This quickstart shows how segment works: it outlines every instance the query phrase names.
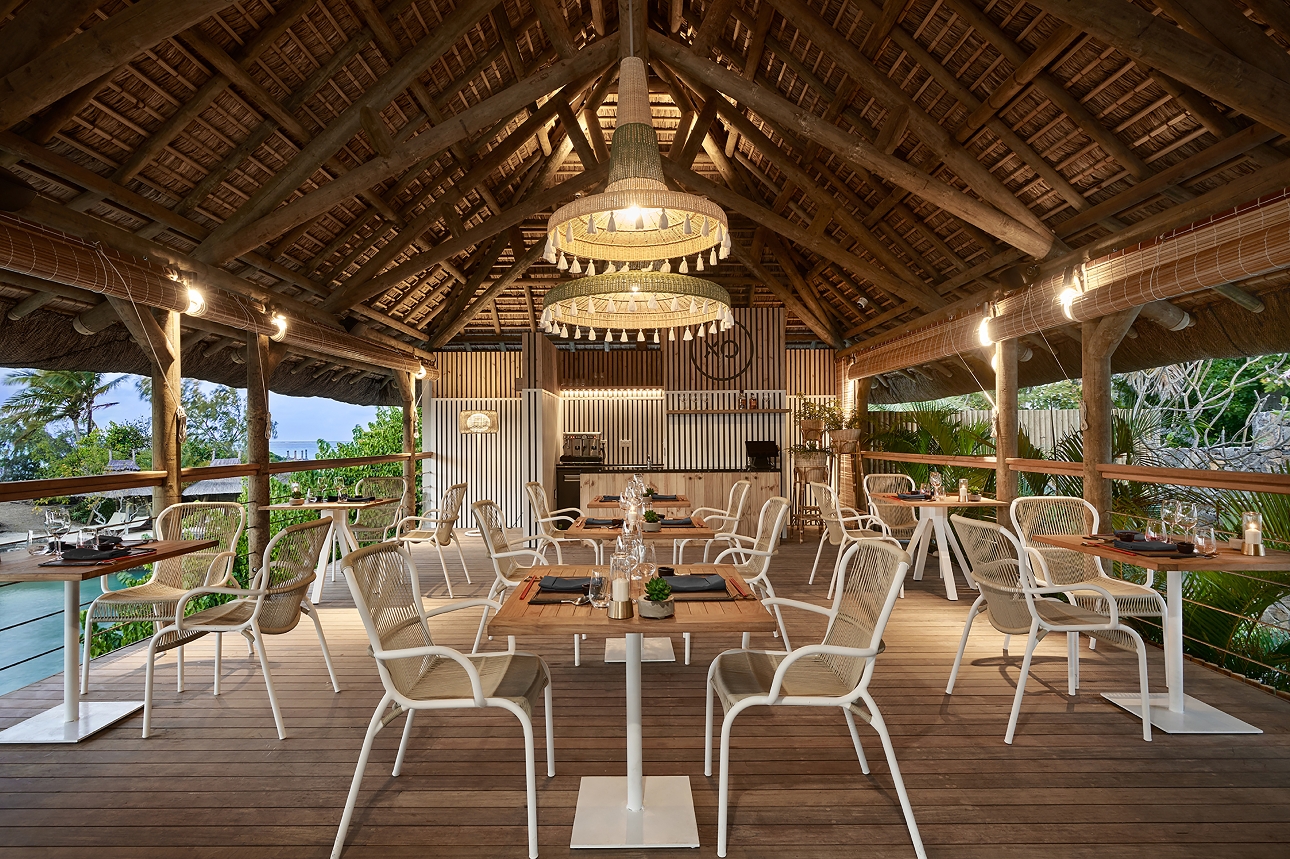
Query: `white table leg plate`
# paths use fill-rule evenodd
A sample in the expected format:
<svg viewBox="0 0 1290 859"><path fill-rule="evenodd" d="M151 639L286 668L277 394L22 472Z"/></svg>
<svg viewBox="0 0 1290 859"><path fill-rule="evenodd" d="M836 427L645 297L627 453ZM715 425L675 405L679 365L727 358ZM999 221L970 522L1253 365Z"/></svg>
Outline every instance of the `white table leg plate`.
<svg viewBox="0 0 1290 859"><path fill-rule="evenodd" d="M1168 733L1187 734L1262 734L1262 730L1190 696L1185 696L1183 713L1178 713L1169 709L1168 693L1150 694L1152 726ZM1137 693L1124 692L1120 693L1102 693L1105 699L1141 718L1141 696Z"/></svg>
<svg viewBox="0 0 1290 859"><path fill-rule="evenodd" d="M81 701L79 705L79 717L77 721L69 722L65 720L65 708L61 704L0 732L0 744L57 743L76 743L143 708L143 701Z"/></svg>
<svg viewBox="0 0 1290 859"><path fill-rule="evenodd" d="M666 637L645 637L642 654L642 662L675 662L676 658L671 639ZM626 638L614 638L605 640L605 655L604 662L609 663L622 663L626 661Z"/></svg>
<svg viewBox="0 0 1290 859"><path fill-rule="evenodd" d="M623 777L583 777L580 786L570 846L574 848L636 848L699 847L699 840L690 783L688 776L645 776L643 809L635 812L627 811L627 779Z"/></svg>

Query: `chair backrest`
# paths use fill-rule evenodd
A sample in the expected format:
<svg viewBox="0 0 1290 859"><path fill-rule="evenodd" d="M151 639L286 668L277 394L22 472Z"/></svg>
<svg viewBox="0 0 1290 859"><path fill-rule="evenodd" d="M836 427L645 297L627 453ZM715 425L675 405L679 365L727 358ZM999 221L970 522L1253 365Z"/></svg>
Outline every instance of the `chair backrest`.
<svg viewBox="0 0 1290 859"><path fill-rule="evenodd" d="M895 536L906 540L917 526L917 519L913 508L887 502L878 496L895 494L912 491L915 487L913 478L904 474L871 474L864 477L864 488L869 501L870 512Z"/></svg>
<svg viewBox="0 0 1290 859"><path fill-rule="evenodd" d="M527 482L524 487L529 500L534 520L541 533L549 535L557 530L553 522L540 520L548 519L551 515L546 493L541 483L535 482Z"/></svg>
<svg viewBox="0 0 1290 859"><path fill-rule="evenodd" d="M1070 550L1046 546L1033 540L1036 535L1084 535L1097 532L1100 517L1093 505L1082 498L1071 496L1029 496L1015 499L1011 506L1011 518L1022 545L1043 559L1050 585L1064 585L1086 580L1102 574L1097 557Z"/></svg>
<svg viewBox="0 0 1290 859"><path fill-rule="evenodd" d="M459 483L449 487L442 499L439 509L435 538L440 545L447 545L451 542L456 524L467 487L467 483Z"/></svg>
<svg viewBox="0 0 1290 859"><path fill-rule="evenodd" d="M315 568L324 549L331 522L327 517L288 526L274 536L266 547L257 579L257 586L266 588L266 592L262 599L257 623L264 634L282 634L294 628L300 620L302 600L306 598L308 588L316 576Z"/></svg>
<svg viewBox="0 0 1290 859"><path fill-rule="evenodd" d="M506 531L504 516L499 506L491 500L480 500L471 505L482 536L498 577L508 581L514 578L518 569L522 566L515 558L499 558L498 555L511 550Z"/></svg>
<svg viewBox="0 0 1290 859"><path fill-rule="evenodd" d="M821 519L824 524L825 532L831 545L839 545L844 541L845 533L840 518L840 512L836 497L831 487L824 483L814 482L810 484L815 503L819 510Z"/></svg>
<svg viewBox="0 0 1290 859"><path fill-rule="evenodd" d="M734 521L735 525L731 526L731 531L737 531L739 521L742 517L751 488L751 481L744 478L735 482L731 487L728 498L728 503L725 514Z"/></svg>
<svg viewBox="0 0 1290 859"><path fill-rule="evenodd" d="M405 548L395 543L380 543L359 550L346 556L343 561L345 577L373 650L387 651L434 645L424 614L415 566ZM377 661L386 690L408 696L422 676L435 666L440 657L429 656Z"/></svg>
<svg viewBox="0 0 1290 859"><path fill-rule="evenodd" d="M967 518L956 514L949 517L970 564L973 578L984 597L989 623L1004 634L1021 634L1028 631L1031 621L1031 616L1025 596L1025 585L1028 569L1025 550L1012 534L995 522Z"/></svg>
<svg viewBox="0 0 1290 859"><path fill-rule="evenodd" d="M847 549L838 565L839 580L833 608L834 617L827 628L822 645L852 648L878 648L886 625L910 562L910 557L907 552L885 540L860 540ZM820 657L845 685L851 688L856 686L872 672L873 659L851 656L827 655Z"/></svg>
<svg viewBox="0 0 1290 859"><path fill-rule="evenodd" d="M239 502L182 502L167 507L158 515L154 527L154 535L161 540L194 540L213 539L218 543L212 548L160 561L155 564L151 581L184 590L213 585L223 580L231 569L232 560L231 556L214 568L210 565L221 552L236 551L246 518L246 511Z"/></svg>
<svg viewBox="0 0 1290 859"><path fill-rule="evenodd" d="M402 502L408 485L403 477L387 476L369 476L359 480L355 487L357 495L391 499L397 502L387 505L380 505L359 510L353 527L375 529L385 529L396 523L402 512Z"/></svg>
<svg viewBox="0 0 1290 859"><path fill-rule="evenodd" d="M789 500L782 496L775 496L765 501L760 512L757 533L752 548L758 552L775 553L783 529L784 521L789 511ZM764 574L769 567L770 557L753 555L745 564L740 565L740 573L747 580Z"/></svg>

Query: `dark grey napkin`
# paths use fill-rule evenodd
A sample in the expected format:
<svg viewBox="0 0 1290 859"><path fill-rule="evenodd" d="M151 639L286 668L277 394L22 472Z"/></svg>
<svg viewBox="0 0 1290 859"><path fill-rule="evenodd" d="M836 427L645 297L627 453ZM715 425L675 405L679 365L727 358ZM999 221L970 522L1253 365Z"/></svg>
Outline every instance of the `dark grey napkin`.
<svg viewBox="0 0 1290 859"><path fill-rule="evenodd" d="M580 594L586 592L590 581L590 577L564 577L547 575L540 580L540 589L545 591L561 593L575 593Z"/></svg>
<svg viewBox="0 0 1290 859"><path fill-rule="evenodd" d="M692 527L693 523L691 517L684 517L686 518L670 519L662 519L660 524L664 527Z"/></svg>
<svg viewBox="0 0 1290 859"><path fill-rule="evenodd" d="M1128 541L1116 540L1113 544L1115 548L1121 549L1134 552L1178 552L1176 543L1140 541Z"/></svg>
<svg viewBox="0 0 1290 859"><path fill-rule="evenodd" d="M726 591L725 579L716 573L709 575L675 575L666 578L668 582L676 593L687 593L713 591Z"/></svg>

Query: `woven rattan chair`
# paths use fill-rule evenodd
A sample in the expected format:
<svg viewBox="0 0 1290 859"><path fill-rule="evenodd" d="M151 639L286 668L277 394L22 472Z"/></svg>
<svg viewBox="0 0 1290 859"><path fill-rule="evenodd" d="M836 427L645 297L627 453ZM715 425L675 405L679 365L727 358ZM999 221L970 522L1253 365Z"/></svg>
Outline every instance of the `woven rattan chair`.
<svg viewBox="0 0 1290 859"><path fill-rule="evenodd" d="M307 592L316 575L315 567L324 548L330 523L325 518L292 525L276 534L265 549L260 569L247 589L232 587L200 587L189 590L179 599L171 623L159 630L149 642L146 676L143 737L148 738L150 731L156 653L183 645L208 634L215 633L214 694L219 695L223 633L242 633L257 650L279 738L286 739L285 729L274 689L264 640L264 636L288 633L298 625L301 614L307 614L313 621L334 690L340 691L317 610L308 599ZM236 597L231 601L184 616L186 607L193 599L210 594L222 594Z"/></svg>
<svg viewBox="0 0 1290 859"><path fill-rule="evenodd" d="M481 500L471 506L494 567L495 579L488 592L487 600L502 602L507 591L522 584L532 567L547 564L546 557L539 548L527 548L524 544L533 543L543 549L552 545L556 552L558 564L562 562L559 544L542 535L523 536L512 542L500 507L490 500ZM477 654L482 640L490 609L486 604L472 651ZM508 637L508 649L514 650L514 636ZM575 634L575 648L580 640Z"/></svg>
<svg viewBox="0 0 1290 859"><path fill-rule="evenodd" d="M1151 587L1152 573L1147 570L1147 584L1142 585L1107 575L1097 557L1080 552L1042 545L1033 539L1035 535L1084 535L1098 533L1099 517L1095 508L1082 498L1069 496L1034 496L1014 499L1011 506L1011 517L1017 534L1037 577L1048 585L1060 586L1084 582L1094 582L1113 596L1120 616L1160 618L1162 623L1166 612L1165 599ZM1100 611L1096 598L1083 596L1078 599L1083 607Z"/></svg>
<svg viewBox="0 0 1290 859"><path fill-rule="evenodd" d="M454 597L443 553L443 546L455 545L468 584L472 584L459 539L455 530L467 484L459 483L448 488L438 508L427 509L423 515L404 517L398 524L395 538L406 545L429 543L434 547L441 565L449 598Z"/></svg>
<svg viewBox="0 0 1290 859"><path fill-rule="evenodd" d="M220 586L230 582L239 539L245 524L246 514L242 505L234 502L183 502L166 507L156 519L154 533L159 540L188 540L213 539L218 543L212 548L162 560L153 564L152 575L145 583L115 591L108 590L108 578L104 576L101 582L104 593L92 602L85 616L84 650L81 668L81 694L88 694L92 639L95 624L114 624L138 621L166 624L174 621L177 601L193 588ZM181 647L177 652L179 691L183 690L183 651Z"/></svg>
<svg viewBox="0 0 1290 859"><path fill-rule="evenodd" d="M756 538L736 537L741 544L723 551L714 559L714 563L733 563L739 573L760 598L773 598L775 594L769 576L770 562L776 551L790 507L788 499L782 496L776 496L766 500L760 512ZM792 650L780 612L777 606L774 610L778 622L779 632L786 650ZM686 661L688 665L690 654L690 636L686 633ZM749 634L744 632L742 646L747 649L750 639Z"/></svg>
<svg viewBox="0 0 1290 859"><path fill-rule="evenodd" d="M456 650L434 644L427 624L430 617L471 607L500 608L500 603L489 600L467 600L427 611L422 603L416 569L405 546L387 542L362 549L343 559L344 574L365 629L385 692L374 712L365 736L331 855L335 859L340 856L376 734L402 711L407 718L391 775L400 775L416 711L473 708L501 708L518 717L524 733L528 821L529 857L538 856L535 748L532 715L540 697L544 699L548 778L555 776L552 701L548 666L538 655L516 652L465 655Z"/></svg>
<svg viewBox="0 0 1290 859"><path fill-rule="evenodd" d="M729 491L727 507L723 509L702 507L692 509L691 514L700 516L706 526L713 529L716 533L713 538L704 541L704 560L706 564L710 548L717 542L732 545L731 537L737 534L747 502L752 482L744 478L735 482ZM683 563L683 552L690 539L676 540L676 563Z"/></svg>
<svg viewBox="0 0 1290 859"><path fill-rule="evenodd" d="M359 544L386 541L396 531L399 521L404 514L403 501L408 485L403 477L389 476L369 476L359 480L355 488L356 494L361 497L390 498L391 504L365 508L357 511L356 518L350 529Z"/></svg>
<svg viewBox="0 0 1290 859"><path fill-rule="evenodd" d="M602 563L602 547L598 541L590 539L565 537L563 530L556 525L562 522L572 525L576 518L587 515L578 508L564 508L553 511L549 508L546 491L540 482L527 482L524 487L529 500L535 524L539 532L554 544L581 544L589 546L593 551L596 563Z"/></svg>
<svg viewBox="0 0 1290 859"><path fill-rule="evenodd" d="M888 495L912 491L915 487L913 479L905 474L871 474L865 476L863 481L870 512L875 521L886 535L896 539L902 543L906 543L911 539L918 525L918 521L913 508L890 503L881 498L875 498L875 494L880 495Z"/></svg>
<svg viewBox="0 0 1290 859"><path fill-rule="evenodd" d="M861 514L854 509L840 504L834 491L828 484L816 482L809 485L824 525L808 583L812 585L825 543L838 547L838 559L844 552L850 541L881 536L873 528L877 524L872 516ZM831 598L837 575L837 567L835 562L835 571L826 597Z"/></svg>
<svg viewBox="0 0 1290 859"><path fill-rule="evenodd" d="M882 645L881 638L911 559L905 551L885 540L860 540L846 548L832 608L772 597L763 602L775 608L792 607L827 615L828 625L822 642L785 653L742 649L723 652L715 659L708 671L705 742L705 775L712 776L713 697L719 698L725 714L721 734L717 856L726 856L731 729L737 716L753 706L840 707L849 726L862 773L870 773L855 723L857 715L879 733L900 804L917 856L926 857L887 727L868 689Z"/></svg>

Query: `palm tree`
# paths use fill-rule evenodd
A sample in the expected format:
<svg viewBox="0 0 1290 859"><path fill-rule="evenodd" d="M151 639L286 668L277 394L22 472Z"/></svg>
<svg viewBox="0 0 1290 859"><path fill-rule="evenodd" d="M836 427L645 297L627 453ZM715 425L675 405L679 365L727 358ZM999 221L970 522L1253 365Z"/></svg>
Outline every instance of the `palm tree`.
<svg viewBox="0 0 1290 859"><path fill-rule="evenodd" d="M117 403L100 403L99 399L118 385L123 377L109 380L106 374L89 372L52 370L22 370L5 376L6 383L22 385L23 389L10 397L0 407L0 417L19 422L23 427L20 439L49 424L65 420L72 424L73 434L78 440L95 429L94 413Z"/></svg>

